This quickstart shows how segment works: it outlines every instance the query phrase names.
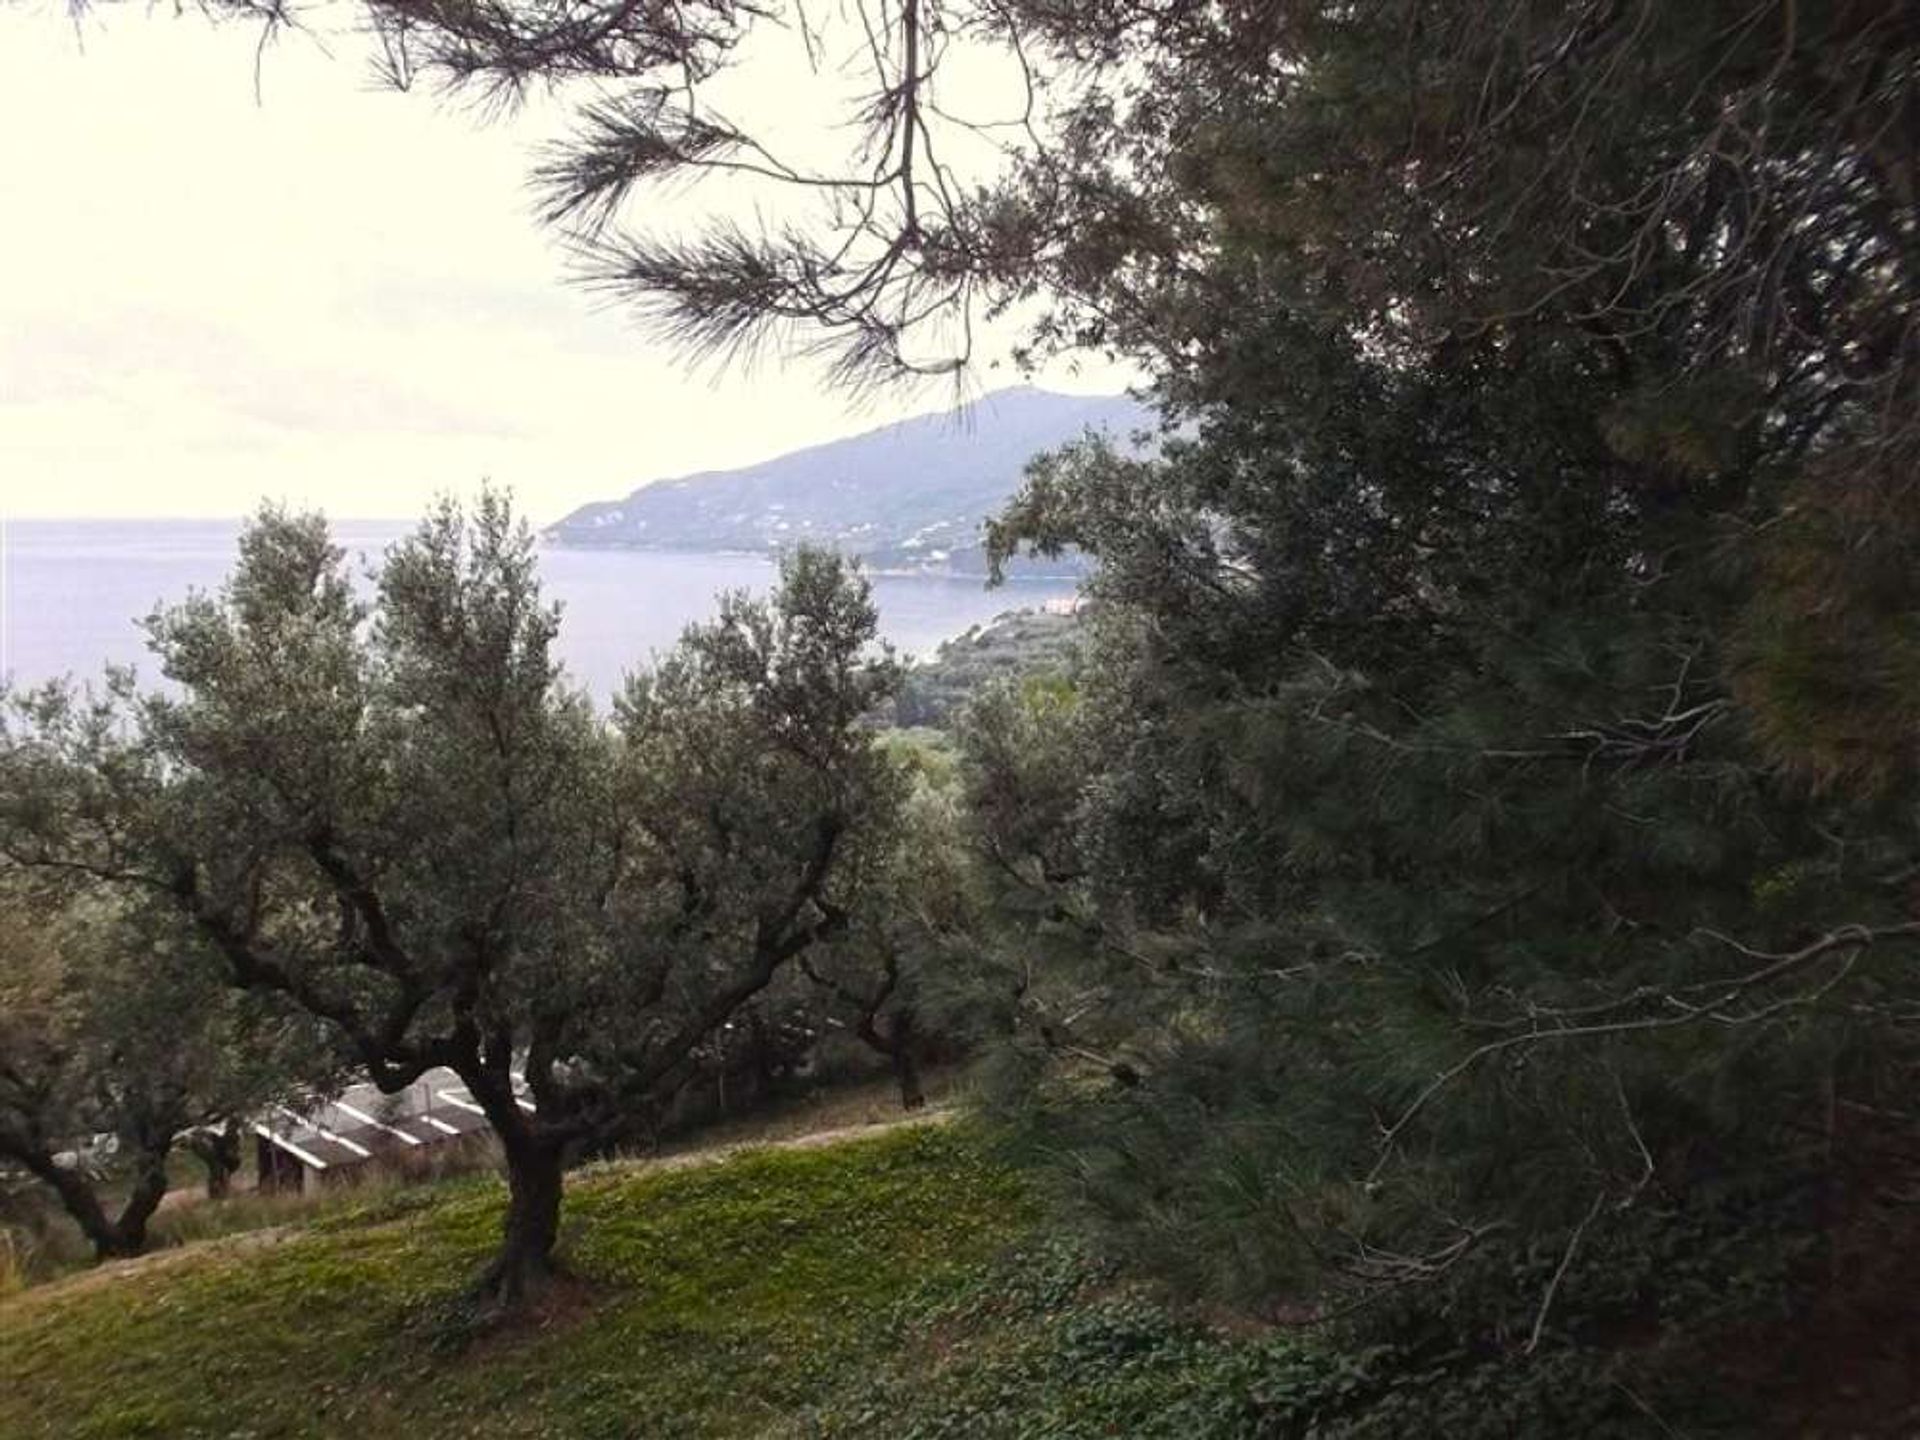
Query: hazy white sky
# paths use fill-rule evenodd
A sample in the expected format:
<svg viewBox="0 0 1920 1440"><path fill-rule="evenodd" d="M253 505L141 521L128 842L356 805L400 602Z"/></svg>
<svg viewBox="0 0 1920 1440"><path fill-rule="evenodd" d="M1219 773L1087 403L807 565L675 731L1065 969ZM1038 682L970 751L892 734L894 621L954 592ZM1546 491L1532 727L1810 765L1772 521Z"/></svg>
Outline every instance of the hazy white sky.
<svg viewBox="0 0 1920 1440"><path fill-rule="evenodd" d="M751 375L696 373L603 302L568 284L558 245L533 222L526 180L536 142L557 130L562 111L537 109L490 124L426 95L379 90L351 38L332 38L332 57L296 35L267 52L256 101L253 32L139 7L72 25L63 6L0 9L0 509L11 516L237 515L267 496L321 505L337 516L413 516L436 491L470 489L486 477L512 486L537 521L667 475L737 465L938 406L938 395L898 396L854 411L803 366L767 363ZM1055 388L1117 390L1124 378L1111 370L1054 368L1040 379ZM1021 378L1005 369L981 373L986 388Z"/></svg>

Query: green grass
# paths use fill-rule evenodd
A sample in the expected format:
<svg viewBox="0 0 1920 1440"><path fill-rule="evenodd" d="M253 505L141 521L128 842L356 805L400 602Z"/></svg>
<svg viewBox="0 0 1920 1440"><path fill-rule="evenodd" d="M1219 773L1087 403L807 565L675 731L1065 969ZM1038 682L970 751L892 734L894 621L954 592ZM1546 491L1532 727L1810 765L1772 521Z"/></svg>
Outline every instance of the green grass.
<svg viewBox="0 0 1920 1440"><path fill-rule="evenodd" d="M0 1437L127 1437L355 1437L761 1437L765 1440L968 1440L1023 1436L1197 1440L1259 1436L1271 1406L1255 1391L1297 1373L1317 1396L1332 1373L1329 1354L1271 1334L1253 1342L1224 1337L1183 1319L1048 1230L1024 1179L998 1160L972 1125L919 1125L815 1148L763 1149L676 1167L593 1166L571 1178L561 1246L572 1280L534 1316L504 1330L471 1332L463 1287L495 1243L503 1195L490 1177L367 1191L279 1228L175 1250L46 1285L0 1302Z"/></svg>
<svg viewBox="0 0 1920 1440"><path fill-rule="evenodd" d="M416 1168L403 1174L368 1166L355 1169L352 1184L309 1191L261 1192L253 1188L251 1148L230 1196L217 1202L203 1202L204 1168L181 1148L168 1162L173 1192L148 1225L149 1249L158 1250L271 1227L304 1223L343 1210L361 1210L395 1188L416 1188L422 1177ZM901 1111L891 1077L839 1079L753 1106L743 1113L709 1119L629 1158L670 1158L734 1145L780 1142L827 1130L882 1124L899 1118ZM79 1229L45 1190L29 1183L0 1198L0 1297L91 1267L94 1253ZM497 1167L497 1152L462 1146L435 1152L429 1178L442 1180ZM952 1098L957 1076L937 1067L922 1077L935 1105ZM124 1181L110 1180L101 1191L110 1210L124 1199Z"/></svg>
<svg viewBox="0 0 1920 1440"><path fill-rule="evenodd" d="M1599 1440L1758 1432L1744 1412L1692 1404L1686 1384L1668 1394L1643 1340L1618 1352L1563 1339L1526 1358L1513 1348L1483 1353L1438 1333L1389 1341L1352 1332L1211 1326L1178 1310L1043 1220L1028 1181L1001 1162L973 1124L913 1126L812 1148L761 1149L690 1164L594 1166L571 1177L562 1246L572 1276L538 1312L505 1329L471 1331L464 1286L494 1246L504 1197L491 1177L362 1192L295 1223L96 1270L0 1299L0 1437L413 1440L459 1437L756 1437L761 1440L1374 1440L1430 1435L1469 1440L1557 1434Z"/></svg>
<svg viewBox="0 0 1920 1440"><path fill-rule="evenodd" d="M175 1191L148 1224L148 1248L153 1251L279 1226L301 1224L340 1211L361 1210L393 1190L418 1185L420 1177L368 1167L351 1184L304 1192L296 1190L266 1192L240 1187L216 1203L201 1199L202 1178L189 1175L182 1182L178 1154L168 1168L176 1175ZM79 1229L47 1192L29 1189L11 1217L0 1218L0 1296L91 1268L94 1258L92 1248ZM433 1179L473 1173L494 1163L486 1152L463 1151L448 1155ZM103 1203L113 1212L124 1200L117 1186L110 1183L102 1188Z"/></svg>
<svg viewBox="0 0 1920 1440"><path fill-rule="evenodd" d="M496 1182L476 1180L378 1196L293 1231L191 1248L24 1292L0 1303L0 1435L11 1437L408 1437L508 1434L525 1437L732 1436L770 1433L847 1384L894 1344L900 1302L962 1286L1033 1224L1023 1186L959 1127L923 1127L821 1149L757 1152L696 1169L588 1173L570 1187L562 1251L579 1281L534 1323L457 1346L453 1300L494 1243L503 1198Z"/></svg>

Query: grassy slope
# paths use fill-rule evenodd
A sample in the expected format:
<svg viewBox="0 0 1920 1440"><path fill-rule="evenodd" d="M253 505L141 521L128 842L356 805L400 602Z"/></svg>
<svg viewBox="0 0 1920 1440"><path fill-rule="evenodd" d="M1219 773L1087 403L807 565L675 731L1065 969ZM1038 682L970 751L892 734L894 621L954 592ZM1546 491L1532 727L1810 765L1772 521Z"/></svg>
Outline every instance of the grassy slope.
<svg viewBox="0 0 1920 1440"><path fill-rule="evenodd" d="M362 1205L395 1188L416 1186L419 1179L375 1172L346 1189L265 1194L252 1191L251 1163L244 1167L231 1198L216 1204L202 1203L204 1171L197 1161L177 1150L169 1163L174 1187L149 1226L149 1242L156 1251L242 1232L305 1223ZM840 1079L770 1102L756 1102L744 1113L704 1121L684 1134L670 1137L648 1153L654 1160L675 1161L682 1156L710 1157L718 1150L741 1145L788 1142L832 1131L897 1122L901 1112L892 1078L869 1079ZM91 1268L93 1254L78 1228L42 1187L24 1184L14 1207L0 1206L0 1300L20 1289ZM437 1155L442 1181L493 1165L486 1153L457 1149ZM951 1069L932 1068L923 1077L929 1099L937 1107L952 1101L956 1075ZM109 1183L104 1193L115 1204L123 1192Z"/></svg>
<svg viewBox="0 0 1920 1440"><path fill-rule="evenodd" d="M464 1334L457 1294L494 1243L502 1200L497 1182L474 1179L375 1194L365 1204L271 1231L189 1246L0 1299L0 1438L131 1436L438 1440L456 1436L937 1440L1217 1440L1580 1437L1597 1440L1760 1433L1745 1401L1729 1410L1726 1384L1693 1393L1731 1353L1724 1343L1698 1375L1641 1367L1646 1336L1618 1352L1559 1342L1534 1357L1361 1345L1323 1332L1210 1330L1172 1311L1041 1223L1033 1198L966 1125L908 1127L813 1148L761 1149L706 1163L597 1169L573 1178L562 1245L579 1282L511 1333ZM1857 1421L1833 1422L1823 1384L1779 1411L1771 1432L1809 1436L1920 1435L1920 1409L1898 1395L1862 1394Z"/></svg>
<svg viewBox="0 0 1920 1440"><path fill-rule="evenodd" d="M916 1128L823 1149L763 1152L678 1171L620 1170L578 1177L569 1194L564 1251L584 1284L562 1297L542 1324L459 1348L449 1320L457 1284L490 1250L502 1205L497 1184L475 1181L389 1197L279 1237L204 1246L26 1292L0 1304L0 1435L33 1436L407 1436L735 1436L774 1432L888 1351L900 1300L961 1286L1030 1225L1030 1209L1012 1175L985 1160L972 1138L951 1128Z"/></svg>

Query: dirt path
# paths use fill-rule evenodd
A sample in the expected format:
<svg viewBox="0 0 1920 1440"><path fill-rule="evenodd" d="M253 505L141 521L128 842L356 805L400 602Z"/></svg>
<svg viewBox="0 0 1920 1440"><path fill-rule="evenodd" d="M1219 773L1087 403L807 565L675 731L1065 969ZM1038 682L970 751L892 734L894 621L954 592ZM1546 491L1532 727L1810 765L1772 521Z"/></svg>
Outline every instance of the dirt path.
<svg viewBox="0 0 1920 1440"><path fill-rule="evenodd" d="M627 1175L658 1170L670 1170L717 1162L742 1153L760 1150L810 1149L907 1128L947 1123L958 1113L950 1107L937 1107L880 1121L868 1121L780 1137L760 1139L749 1138L652 1157L642 1157L606 1162L605 1168L587 1167L585 1174Z"/></svg>

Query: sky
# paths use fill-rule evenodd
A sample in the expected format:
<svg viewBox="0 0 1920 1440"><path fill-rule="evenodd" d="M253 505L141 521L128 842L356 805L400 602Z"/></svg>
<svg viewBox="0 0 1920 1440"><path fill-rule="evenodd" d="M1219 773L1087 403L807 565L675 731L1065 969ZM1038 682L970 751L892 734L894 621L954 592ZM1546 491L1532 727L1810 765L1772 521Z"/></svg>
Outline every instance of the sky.
<svg viewBox="0 0 1920 1440"><path fill-rule="evenodd" d="M76 26L63 5L0 8L0 517L237 516L269 497L355 517L416 516L436 494L502 483L540 523L653 479L751 462L943 406L941 391L889 395L857 407L825 389L810 365L770 358L749 373L688 365L605 300L573 284L560 242L536 223L526 181L539 145L562 131L565 108L551 101L491 122L441 97L381 89L351 33L284 37L255 63L255 32L143 6L93 12ZM1090 358L1044 370L1035 383L1082 392L1117 392L1130 376ZM738 82L764 108L799 103L794 75L767 62ZM680 195L649 214L667 225L697 221L700 201ZM1012 106L984 73L970 98L987 110ZM1023 381L1010 367L978 374L981 390Z"/></svg>

